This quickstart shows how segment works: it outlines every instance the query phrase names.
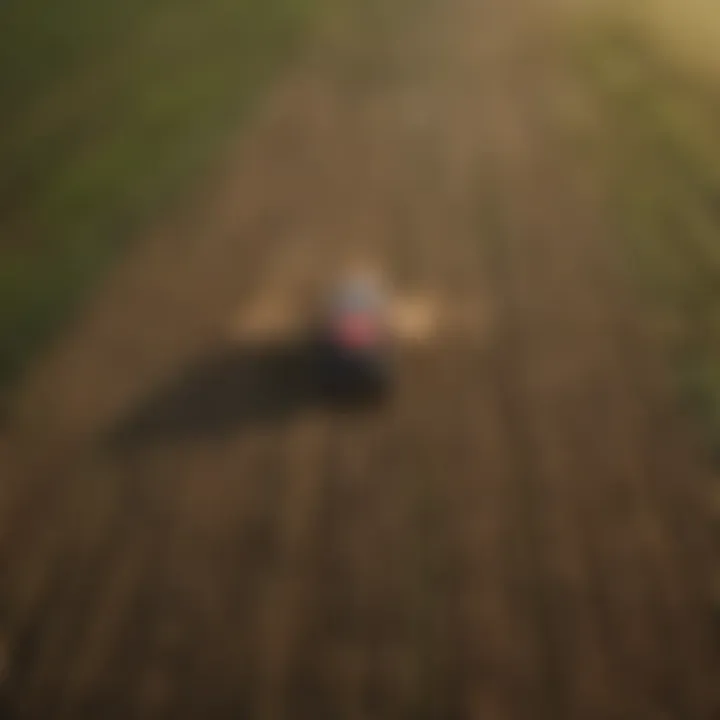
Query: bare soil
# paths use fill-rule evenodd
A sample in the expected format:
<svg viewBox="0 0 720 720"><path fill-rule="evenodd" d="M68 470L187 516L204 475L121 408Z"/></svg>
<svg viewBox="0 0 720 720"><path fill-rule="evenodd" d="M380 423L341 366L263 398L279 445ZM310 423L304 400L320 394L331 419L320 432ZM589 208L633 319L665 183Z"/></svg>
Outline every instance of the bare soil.
<svg viewBox="0 0 720 720"><path fill-rule="evenodd" d="M190 204L149 231L75 325L30 374L0 448L3 476L0 510L0 685L6 718L349 718L708 719L720 717L712 532L705 500L710 476L671 398L663 365L619 270L617 245L604 221L600 187L574 139L592 127L588 100L570 77L546 2L526 0L448 0L409 4L377 15L360 8L320 36L305 62L279 85L213 179ZM265 300L299 311L341 260L358 252L383 266L399 287L475 308L486 321L403 352L396 393L382 408L343 412L322 406L293 374L292 344L240 342L229 330L240 312Z"/></svg>

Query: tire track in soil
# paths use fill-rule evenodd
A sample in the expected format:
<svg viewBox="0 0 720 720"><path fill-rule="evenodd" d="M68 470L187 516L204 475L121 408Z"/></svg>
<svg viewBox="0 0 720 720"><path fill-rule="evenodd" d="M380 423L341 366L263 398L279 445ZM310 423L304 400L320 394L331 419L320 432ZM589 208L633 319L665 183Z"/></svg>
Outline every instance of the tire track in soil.
<svg viewBox="0 0 720 720"><path fill-rule="evenodd" d="M166 514L158 535L159 553L152 569L154 590L146 619L140 626L145 632L141 641L135 641L135 652L143 645L148 656L159 658L157 662L144 662L151 677L138 684L133 693L138 715L155 716L149 708L164 708L168 718L184 713L204 711L233 699L238 707L246 707L253 683L251 674L252 656L248 643L238 643L236 639L251 636L253 611L259 599L258 588L263 577L274 568L273 518L282 480L276 450L278 434L260 429L250 433L238 442L235 438L185 451L179 466L177 450L160 453L157 457L143 459L143 479L149 482L162 478L172 481L172 487L161 488L145 500ZM114 662L119 663L133 651L132 639L125 650L115 654ZM163 509L160 503L169 490L175 494L171 505ZM198 698L206 697L207 708L198 705Z"/></svg>
<svg viewBox="0 0 720 720"><path fill-rule="evenodd" d="M447 339L437 349L437 374L444 377L432 415L436 428L427 459L417 465L434 464L434 474L426 479L430 505L434 507L439 544L431 567L434 587L438 588L435 612L427 621L433 629L427 655L440 658L428 664L429 674L424 680L435 689L434 703L418 711L424 717L510 716L510 706L517 710L517 686L504 693L514 681L521 688L532 676L527 656L525 631L518 620L516 599L509 596L505 574L508 555L507 539L514 536L509 520L507 458L498 432L497 413L485 344L495 339L471 336ZM469 100L463 108L455 107L451 98L442 98L451 106L451 120L441 141L448 156L440 184L446 188L438 214L436 237L429 242L435 249L434 266L445 269L444 288L438 295L477 302L487 293L477 291L487 278L478 263L478 249L484 238L474 236L477 198L473 196L476 164L486 162L483 112ZM442 30L444 43L441 50L451 55L444 70L450 78L454 72L462 79L457 92L467 91L467 98L482 97L483 78L461 66L473 62L472 45L453 46L453 40L467 33L450 21ZM472 13L472 27L490 28L487 7ZM483 298L493 312L495 298ZM476 466L471 460L483 458Z"/></svg>
<svg viewBox="0 0 720 720"><path fill-rule="evenodd" d="M42 667L36 663L36 658L44 656L46 648L70 635L79 618L72 608L78 592L87 583L86 572L101 569L104 561L115 553L110 538L117 534L118 526L116 514L108 507L100 507L100 522L93 522L83 514L97 496L86 497L76 477L68 473L49 473L44 469L41 476L44 481L49 478L64 487L64 493L52 494L47 504L40 507L42 520L28 523L35 536L30 535L25 546L17 544L25 550L21 562L6 564L4 581L6 612L3 622L7 625L5 637L11 657L6 684L9 694L21 696L30 703L35 700L30 689ZM101 525L105 520L108 524L109 531Z"/></svg>
<svg viewBox="0 0 720 720"><path fill-rule="evenodd" d="M592 197L584 191L582 179L573 179L572 164L554 142L556 129L548 125L546 111L547 97L528 97L534 120L535 174L549 191L540 192L546 203L554 207L564 200L569 209L561 215L533 217L549 257L545 270L568 299L573 297L573 311L562 312L563 294L550 295L546 318L548 325L557 324L558 332L575 335L567 345L559 337L559 357L553 362L562 368L562 355L572 353L577 369L559 389L549 377L551 395L543 401L552 405L554 416L551 426L558 429L560 437L546 434L544 445L552 449L549 459L553 477L560 481L548 483L542 493L549 498L548 516L557 523L549 534L553 572L557 588L555 595L558 641L567 655L564 664L569 670L569 713L571 717L606 717L623 712L612 648L607 646L602 608L597 602L598 580L598 553L593 545L605 532L592 523L593 511L612 482L612 472L598 472L606 458L607 448L594 460L586 445L595 437L602 439L605 429L601 423L588 435L596 405L596 393L603 395L612 381L604 364L604 351L598 345L607 332L607 323L603 315L603 302L593 282L593 259L587 252L598 241L597 228L588 221L587 210L597 217ZM572 239L573 248L553 247L556 238Z"/></svg>
<svg viewBox="0 0 720 720"><path fill-rule="evenodd" d="M587 211L595 211L591 202L567 176L568 172L543 116L545 99L526 92L523 117L533 118L527 132L534 152L528 171L538 202L527 218L545 252L545 258L536 257L535 272L545 274L545 285L551 287L539 298L534 324L551 338L536 354L528 378L533 392L546 415L546 424L537 423L543 458L539 464L547 469L539 476L546 525L548 574L548 610L560 667L565 669L560 688L567 704L563 711L570 717L604 717L621 711L622 704L617 693L617 675L613 671L613 648L608 649L598 631L603 612L592 599L597 586L597 555L592 548L597 536L589 529L578 527L578 516L596 501L592 498L611 482L611 478L598 474L581 447L586 438L576 428L586 426L584 419L593 412L593 406L582 396L594 386L602 393L607 374L598 357L593 330L602 329L602 312L588 278L587 239L597 232L588 220ZM564 202L569 209L563 214L547 212L546 207L556 207ZM572 306L565 309L564 304L572 297ZM568 367L568 356L575 367ZM573 247L566 246L571 237Z"/></svg>
<svg viewBox="0 0 720 720"><path fill-rule="evenodd" d="M605 380L605 399L590 385L583 390L590 395L581 401L594 412L574 415L577 421L568 425L569 437L574 439L576 463L604 468L584 494L597 494L596 504L595 538L608 538L607 519L620 510L617 501L623 491L633 493L633 509L627 520L635 534L623 538L636 554L631 564L648 569L644 592L647 602L644 612L653 624L647 634L659 675L647 685L647 693L659 707L682 717L704 717L705 708L717 706L717 691L713 692L718 664L707 631L708 610L709 546L707 517L697 497L704 486L689 489L677 474L678 467L693 466L692 476L700 481L704 472L693 462L681 423L675 423L670 433L657 421L659 412L669 418L674 406L660 370L661 349L648 337L643 338L637 320L639 312L617 274L612 255L600 241L597 226L573 232L573 213L563 215L569 222L558 223L554 238L585 238L574 242L584 248L571 290L573 297L582 297L584 287L588 295L586 318L599 318L607 342L595 349L595 366ZM601 206L590 178L578 171L577 162L562 145L561 127L553 126L547 93L534 101L541 109L539 134L548 153L545 165L563 169L568 187L575 187L581 203L593 206L598 218ZM692 553L682 537L696 529ZM677 502L686 506L686 528L681 525ZM612 584L615 564L608 564L605 582ZM573 85L559 67L555 75ZM603 498L602 490L615 495L611 502ZM624 463L635 454L637 466ZM625 626L633 620L625 616ZM599 521L604 507L604 522ZM665 645L657 645L661 636Z"/></svg>
<svg viewBox="0 0 720 720"><path fill-rule="evenodd" d="M516 94L527 91L513 76L514 67L502 56L485 91L492 99L493 114L482 126L493 141L481 182L482 190L490 194L483 209L494 216L494 227L487 237L488 280L491 284L498 317L498 329L490 359L491 372L494 379L493 399L508 464L509 533L506 537L505 561L514 618L526 655L530 678L521 712L521 716L567 717L566 688L553 602L553 589L549 582L552 561L548 556L547 519L548 505L542 494L553 471L547 465L546 448L541 446L543 428L552 424L551 407L533 394L532 367L540 360L535 343L536 303L543 301L542 293L537 296L537 280L527 275L542 272L541 257L535 241L537 228L528 229L523 215L530 210L523 194L528 182L528 155L532 150L527 128L528 120ZM503 16L504 33L512 32L513 19ZM512 52L512 48L502 48L501 52Z"/></svg>
<svg viewBox="0 0 720 720"><path fill-rule="evenodd" d="M296 658L311 617L313 553L321 507L327 454L337 443L337 429L331 419L311 408L309 414L291 422L277 448L281 458L279 470L282 478L282 489L274 507L268 504L268 511L275 511L272 526L275 539L275 562L272 571L265 574L258 586L258 603L251 614L253 627L251 645L255 659L252 666L253 689L247 706L253 717L281 718L300 711L304 698L295 696L296 666L305 667L309 661L306 657ZM315 263L301 262L294 265L294 302L300 304L300 317L308 316L311 309L305 305L323 291L324 278L331 277L338 254L332 220L319 216L308 219L313 231L304 233L304 249L296 257L313 258ZM294 254L294 248L286 248Z"/></svg>
<svg viewBox="0 0 720 720"><path fill-rule="evenodd" d="M604 386L604 370L597 362L592 331L600 316L586 276L588 270L587 243L594 238L595 207L566 176L568 172L543 116L548 80L542 94L524 84L522 73L508 81L515 84L516 116L524 118L527 149L525 180L514 185L530 195L518 203L517 237L528 239L518 253L531 259L528 264L516 263L527 300L523 310L529 362L526 371L529 399L536 409L525 414L530 418L537 412L533 425L538 455L535 462L536 493L533 505L538 508L540 537L544 538L545 580L544 622L548 624L544 642L554 644L556 712L569 717L605 717L621 709L619 698L612 694L618 680L612 671L613 649L609 653L598 633L601 609L591 601L596 571L590 546L596 538L578 528L578 513L582 513L584 498L612 480L597 473L577 445L578 435L574 430L593 409L582 398L585 387Z"/></svg>
<svg viewBox="0 0 720 720"><path fill-rule="evenodd" d="M457 469L454 450L458 419L455 411L463 380L458 374L458 357L451 351L458 339L440 336L426 348L407 350L405 392L399 399L399 406L386 450L377 454L378 473L384 473L389 490L378 484L377 515L384 524L376 553L387 547L395 549L395 556L390 555L383 585L382 575L372 579L372 586L390 586L391 592L378 598L378 614L386 619L386 638L381 637L376 656L369 656L372 675L366 715L385 717L459 717L451 629L450 587L447 582L452 553L445 479ZM444 183L444 191L430 185L416 201L413 216L426 219L412 237L416 245L414 261L408 264L407 273L418 288L427 288L433 297L453 299L458 277L456 225L452 215L453 198L448 188L455 169L448 161L438 166L438 186ZM433 138L439 148L447 138L448 127ZM434 205L432 213L426 211L431 197Z"/></svg>
<svg viewBox="0 0 720 720"><path fill-rule="evenodd" d="M570 247L556 247L555 227L548 223L547 205L558 205L544 189L560 179L556 173L546 174L547 169L537 151L537 108L519 83L512 92L516 104L514 116L530 120L524 133L528 144L522 178L510 182L515 191L528 194L508 213L515 218L516 255L508 264L517 277L516 316L520 323L518 334L526 348L524 355L517 346L511 356L528 358L527 368L516 367L517 376L525 376L528 408L514 411L528 421L530 437L528 443L536 456L529 466L525 500L534 509L535 519L527 524L535 529L531 541L540 547L532 565L545 564L538 590L541 600L537 622L541 629L541 646L552 652L544 662L552 670L545 683L550 690L554 716L574 716L570 693L583 678L584 664L573 663L570 655L573 639L567 628L567 611L582 604L563 602L563 595L571 591L568 575L568 551L573 542L564 513L576 509L567 503L564 511L556 505L571 492L570 483L589 482L607 484L613 477L600 477L581 459L569 441L573 434L564 416L568 413L582 417L583 411L578 405L576 382L585 385L582 373L591 372L594 364L591 357L585 357L576 338L569 342L560 333L577 333L577 324L587 320L588 308L582 291L568 285L572 272L564 280L554 267L565 261L577 274L583 271L583 257ZM626 606L622 618L623 626L633 626L636 631L636 651L647 655L635 655L640 669L649 670L658 663L650 660L654 630L651 619L637 606ZM633 577L616 584L624 602L641 600L644 592L642 580ZM625 566L646 567L640 556L615 556L613 567L617 573ZM570 314L562 309L563 294L573 298L573 310ZM556 378L560 368L565 368L576 376L570 375L559 385ZM523 238L531 239L534 244L521 243ZM615 422L620 423L621 416L614 412ZM553 288L551 280L554 274L558 283ZM586 618L575 628L582 630ZM581 673L569 677L568 671ZM568 368L568 356L574 366Z"/></svg>

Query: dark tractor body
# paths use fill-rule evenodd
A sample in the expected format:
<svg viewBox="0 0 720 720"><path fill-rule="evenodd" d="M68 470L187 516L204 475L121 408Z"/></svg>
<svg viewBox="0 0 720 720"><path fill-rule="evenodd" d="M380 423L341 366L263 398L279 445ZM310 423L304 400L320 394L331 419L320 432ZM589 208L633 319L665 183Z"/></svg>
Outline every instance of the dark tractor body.
<svg viewBox="0 0 720 720"><path fill-rule="evenodd" d="M375 397L385 394L391 384L393 372L393 344L387 316L387 306L385 298L372 284L361 282L354 282L342 287L331 299L329 308L325 312L316 333L315 346L319 376L325 389L337 394L361 397Z"/></svg>

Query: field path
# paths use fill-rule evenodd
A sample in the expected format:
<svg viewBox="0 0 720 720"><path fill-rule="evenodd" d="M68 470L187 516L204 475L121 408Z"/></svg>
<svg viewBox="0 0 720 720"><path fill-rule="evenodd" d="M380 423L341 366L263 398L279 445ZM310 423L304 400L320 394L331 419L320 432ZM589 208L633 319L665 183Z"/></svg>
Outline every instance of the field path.
<svg viewBox="0 0 720 720"><path fill-rule="evenodd" d="M159 223L133 249L70 332L31 372L0 454L5 478L0 505L0 695L8 718L222 718L564 720L709 720L720 716L712 535L705 495L710 478L676 410L654 345L623 281L598 186L577 138L591 129L590 104L563 60L549 0L399 0L342 13L319 37L305 61L278 85L226 161L191 204ZM336 413L311 402L283 345L237 338L237 321L260 303L282 313L301 310L342 259L359 253L384 267L400 289L433 296L443 308L470 308L477 323L451 324L428 345L403 349L397 394L387 406L371 414Z"/></svg>

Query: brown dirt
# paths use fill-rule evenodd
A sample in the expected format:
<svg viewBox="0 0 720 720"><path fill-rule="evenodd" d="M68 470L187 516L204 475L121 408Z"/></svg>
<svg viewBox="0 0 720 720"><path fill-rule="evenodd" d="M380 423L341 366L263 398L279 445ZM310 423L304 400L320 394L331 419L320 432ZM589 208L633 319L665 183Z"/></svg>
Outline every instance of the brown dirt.
<svg viewBox="0 0 720 720"><path fill-rule="evenodd" d="M719 717L711 529L703 502L709 478L669 398L664 371L616 266L596 183L570 140L586 102L566 71L545 3L528 0L446 0L396 7L381 33L365 8L321 37L306 64L279 86L212 184L186 209L148 234L60 345L34 369L20 397L14 427L0 450L3 467L0 686L7 718L449 718L707 719ZM384 265L400 287L473 306L488 322L404 353L397 394L385 408L354 415L318 407L295 379L287 347L233 342L226 333L239 313L266 298L301 308L335 263L359 250Z"/></svg>

